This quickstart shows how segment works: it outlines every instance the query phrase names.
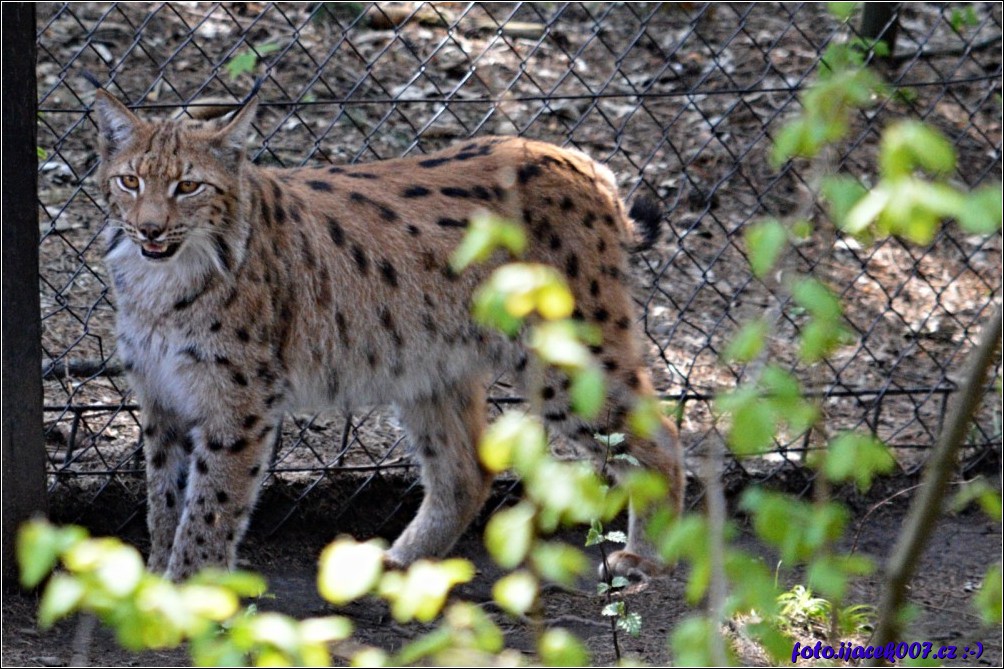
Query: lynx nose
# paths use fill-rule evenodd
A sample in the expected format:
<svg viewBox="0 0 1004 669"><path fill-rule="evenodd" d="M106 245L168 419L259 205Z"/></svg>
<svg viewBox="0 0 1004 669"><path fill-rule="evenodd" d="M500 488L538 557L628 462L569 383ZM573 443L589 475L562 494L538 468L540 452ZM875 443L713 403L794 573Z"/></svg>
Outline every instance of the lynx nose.
<svg viewBox="0 0 1004 669"><path fill-rule="evenodd" d="M164 229L162 225L158 223L149 221L140 224L139 229L147 241L153 241L163 233Z"/></svg>

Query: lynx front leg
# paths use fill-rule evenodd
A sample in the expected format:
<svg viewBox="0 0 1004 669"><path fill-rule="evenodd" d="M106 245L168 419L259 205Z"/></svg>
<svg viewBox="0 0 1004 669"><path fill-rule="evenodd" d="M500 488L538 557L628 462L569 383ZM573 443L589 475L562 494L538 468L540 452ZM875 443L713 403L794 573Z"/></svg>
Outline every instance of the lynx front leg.
<svg viewBox="0 0 1004 669"><path fill-rule="evenodd" d="M191 435L194 444L183 511L174 538L167 575L175 580L181 580L208 566L231 568L235 562L237 546L246 529L269 458L271 438L276 425L264 422L257 416L248 416L237 429L206 426L193 429Z"/></svg>
<svg viewBox="0 0 1004 669"><path fill-rule="evenodd" d="M403 566L423 557L441 556L449 551L482 507L489 494L492 476L481 468L476 450L485 426L485 384L478 378L457 385L437 395L400 406L400 417L422 466L422 477L425 495L417 516L394 543L387 556L391 563Z"/></svg>
<svg viewBox="0 0 1004 669"><path fill-rule="evenodd" d="M189 464L188 459L193 447L182 422L175 415L156 409L144 411L143 420L143 437L148 485L148 509L147 516L151 545L149 569L157 573L164 573L167 569L176 530L184 503Z"/></svg>

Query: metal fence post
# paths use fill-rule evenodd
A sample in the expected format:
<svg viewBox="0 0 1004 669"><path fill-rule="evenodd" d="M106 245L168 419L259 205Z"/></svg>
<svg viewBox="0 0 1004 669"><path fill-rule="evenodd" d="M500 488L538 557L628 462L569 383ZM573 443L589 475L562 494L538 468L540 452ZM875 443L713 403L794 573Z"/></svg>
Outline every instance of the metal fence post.
<svg viewBox="0 0 1004 669"><path fill-rule="evenodd" d="M36 112L36 9L33 3L4 3L2 10L3 99L2 124L3 131L2 248L2 407L3 507L2 546L4 591L17 584L17 567L13 552L17 528L22 521L46 508L45 467L42 404L39 277L39 245L37 179L38 164Z"/></svg>
<svg viewBox="0 0 1004 669"><path fill-rule="evenodd" d="M859 33L863 37L874 40L881 40L885 42L888 48L889 57L894 53L899 28L898 19L900 3L892 2L868 2L864 6Z"/></svg>

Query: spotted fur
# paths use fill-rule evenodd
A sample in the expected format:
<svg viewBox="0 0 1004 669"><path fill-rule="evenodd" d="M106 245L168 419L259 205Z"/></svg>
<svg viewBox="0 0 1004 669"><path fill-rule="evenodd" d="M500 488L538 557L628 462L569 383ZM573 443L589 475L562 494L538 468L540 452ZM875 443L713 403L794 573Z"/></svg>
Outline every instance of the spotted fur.
<svg viewBox="0 0 1004 669"><path fill-rule="evenodd" d="M604 337L593 349L610 375L604 422L586 423L569 411L568 379L552 371L539 392L545 421L597 455L602 451L591 435L619 431L630 406L654 392L633 331L634 313L626 285L626 249L638 240L609 170L579 152L518 138L482 138L434 154L355 166L281 169L250 164L244 150L256 107L252 101L228 121L143 121L103 90L96 98L102 161L97 179L109 204L106 263L114 282L118 311L118 350L140 403L147 465L151 568L180 579L207 565L232 566L265 472L275 431L284 411L394 403L421 464L426 496L416 517L388 551L388 560L399 565L448 552L487 498L491 476L479 465L475 448L485 426L485 386L498 369L523 377L527 358L522 344L477 326L469 316L472 293L502 258L457 274L447 264L472 215L481 209L524 223L529 233L528 261L550 264L568 275L582 320L596 325ZM652 441L630 438L622 448L671 482L671 504L679 509L683 485L681 455L673 427L667 420ZM654 552L641 535L637 514L631 515L629 544L610 561L615 572L658 571ZM658 211L634 207L649 242L656 235Z"/></svg>

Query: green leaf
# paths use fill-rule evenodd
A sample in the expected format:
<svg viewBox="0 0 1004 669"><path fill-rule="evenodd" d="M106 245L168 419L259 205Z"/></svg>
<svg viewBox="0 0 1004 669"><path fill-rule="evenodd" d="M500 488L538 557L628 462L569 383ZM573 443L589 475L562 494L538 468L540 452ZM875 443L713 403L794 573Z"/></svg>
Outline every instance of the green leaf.
<svg viewBox="0 0 1004 669"><path fill-rule="evenodd" d="M107 552L95 573L100 583L108 593L117 597L126 597L135 591L145 573L145 565L142 557L136 549L131 546L122 544Z"/></svg>
<svg viewBox="0 0 1004 669"><path fill-rule="evenodd" d="M756 532L759 536L779 549L783 561L787 563L799 563L811 558L820 547L840 536L847 522L847 510L839 504L833 503L822 505L809 504L792 496L753 488L743 494L740 507L752 513Z"/></svg>
<svg viewBox="0 0 1004 669"><path fill-rule="evenodd" d="M187 582L191 583L215 585L229 589L241 597L261 597L267 590L267 584L264 578L258 574L246 571L228 571L210 568L202 570L194 577Z"/></svg>
<svg viewBox="0 0 1004 669"><path fill-rule="evenodd" d="M21 584L26 588L34 588L53 570L63 552L79 542L85 540L88 536L85 529L75 526L58 528L45 521L31 521L21 527L18 533L16 553L20 570Z"/></svg>
<svg viewBox="0 0 1004 669"><path fill-rule="evenodd" d="M810 142L809 122L803 118L798 118L784 125L775 137L771 157L771 163L775 170L794 157L811 157L815 149Z"/></svg>
<svg viewBox="0 0 1004 669"><path fill-rule="evenodd" d="M739 456L755 455L767 451L772 447L776 428L775 413L766 402L754 400L739 407L732 415L732 424L727 436L727 442L731 449Z"/></svg>
<svg viewBox="0 0 1004 669"><path fill-rule="evenodd" d="M873 623L877 616L877 609L873 606L865 604L859 604L846 607L837 611L839 631L846 636L857 636L873 628Z"/></svg>
<svg viewBox="0 0 1004 669"><path fill-rule="evenodd" d="M828 2L827 7L830 13L839 20L845 22L850 19L860 3L856 2Z"/></svg>
<svg viewBox="0 0 1004 669"><path fill-rule="evenodd" d="M848 215L855 205L865 196L868 191L858 180L853 177L842 175L832 175L824 178L821 185L821 192L828 204L832 221L839 229L845 229L845 223Z"/></svg>
<svg viewBox="0 0 1004 669"><path fill-rule="evenodd" d="M450 265L455 272L460 272L472 264L483 262L489 258L496 248L490 231L482 227L475 227L472 222L461 242L454 251L450 259Z"/></svg>
<svg viewBox="0 0 1004 669"><path fill-rule="evenodd" d="M299 636L296 622L287 616L272 612L260 612L248 620L248 628L255 641L273 646L285 653L291 655L295 654L299 644ZM288 661L284 663L288 665Z"/></svg>
<svg viewBox="0 0 1004 669"><path fill-rule="evenodd" d="M534 532L533 522L535 513L533 506L524 500L515 506L495 513L489 521L485 529L485 545L494 560L501 566L507 569L512 569L518 566L528 554L533 540Z"/></svg>
<svg viewBox="0 0 1004 669"><path fill-rule="evenodd" d="M585 544L586 547L597 545L604 542L603 530L602 525L599 520L593 519L591 522L590 527L587 533Z"/></svg>
<svg viewBox="0 0 1004 669"><path fill-rule="evenodd" d="M252 72L259 58L253 51L244 51L233 57L227 62L225 66L231 79L235 80L245 73Z"/></svg>
<svg viewBox="0 0 1004 669"><path fill-rule="evenodd" d="M222 587L200 584L187 584L181 587L181 597L189 611L198 616L217 621L223 621L236 614L239 608L239 598L231 591Z"/></svg>
<svg viewBox="0 0 1004 669"><path fill-rule="evenodd" d="M776 220L765 220L752 225L746 230L745 239L751 265L754 275L759 278L763 278L772 270L781 254L787 241L787 234L783 225Z"/></svg>
<svg viewBox="0 0 1004 669"><path fill-rule="evenodd" d="M499 331L511 337L516 335L523 326L523 316L514 316L507 310L506 301L506 296L488 284L483 284L476 290L473 300L473 315L476 322Z"/></svg>
<svg viewBox="0 0 1004 669"><path fill-rule="evenodd" d="M626 437L623 433L612 433L608 435L598 433L594 433L593 437L601 444L609 449L618 445L624 442Z"/></svg>
<svg viewBox="0 0 1004 669"><path fill-rule="evenodd" d="M642 616L637 612L632 611L618 618L616 624L617 628L622 630L635 637L640 636L642 624Z"/></svg>
<svg viewBox="0 0 1004 669"><path fill-rule="evenodd" d="M873 478L878 474L888 473L894 469L896 463L886 446L872 435L847 432L837 436L829 446L824 462L823 472L830 480L838 482L849 480L854 480L859 490L863 492L869 489Z"/></svg>
<svg viewBox="0 0 1004 669"><path fill-rule="evenodd" d="M746 323L732 339L724 351L723 356L729 362L747 363L753 361L762 351L769 329L767 322L761 318Z"/></svg>
<svg viewBox="0 0 1004 669"><path fill-rule="evenodd" d="M569 396L572 409L578 415L586 419L594 419L599 415L605 400L605 387L603 371L594 365L590 365L572 374Z"/></svg>
<svg viewBox="0 0 1004 669"><path fill-rule="evenodd" d="M565 320L556 322L543 323L533 328L530 338L529 347L534 352L546 363L568 370L584 371L593 366L593 356L579 338L573 322Z"/></svg>
<svg viewBox="0 0 1004 669"><path fill-rule="evenodd" d="M535 602L539 589L539 585L535 576L526 570L521 570L511 573L495 582L492 591L494 600L505 610L514 615L522 615L528 612Z"/></svg>
<svg viewBox="0 0 1004 669"><path fill-rule="evenodd" d="M458 635L472 635L474 647L486 653L496 655L502 652L504 647L504 636L502 631L493 621L492 617L479 606L468 602L459 602L450 606L446 613L446 618L449 625Z"/></svg>
<svg viewBox="0 0 1004 669"><path fill-rule="evenodd" d="M452 645L453 637L450 628L442 627L407 644L392 658L386 662L385 666L408 666L417 664L419 660L434 655L447 649ZM365 666L358 663L356 666Z"/></svg>
<svg viewBox="0 0 1004 669"><path fill-rule="evenodd" d="M526 246L526 237L522 226L482 210L472 215L465 236L452 255L449 263L454 271L460 272L472 264L486 262L497 249L505 249L515 256L521 256Z"/></svg>
<svg viewBox="0 0 1004 669"><path fill-rule="evenodd" d="M326 600L337 605L343 605L367 594L377 585L383 572L384 544L378 539L360 543L349 537L342 537L331 543L322 551L317 579L317 586L320 593Z"/></svg>
<svg viewBox="0 0 1004 669"><path fill-rule="evenodd" d="M350 619L340 616L326 616L305 619L299 623L301 640L305 643L327 643L344 640L351 636L353 629L353 625Z"/></svg>
<svg viewBox="0 0 1004 669"><path fill-rule="evenodd" d="M572 314L574 307L574 298L562 275L551 266L527 263L509 263L495 270L486 283L482 285L475 299L475 316L486 306L495 308L500 299L504 310L511 318L522 319L536 311L546 320L558 320L567 318ZM479 301L484 301L485 305L479 307Z"/></svg>
<svg viewBox="0 0 1004 669"><path fill-rule="evenodd" d="M1004 585L1002 575L1002 565L999 563L988 568L983 583L974 600L975 605L983 621L988 625L1000 625L1004 616L1002 609L1002 599L1004 599Z"/></svg>
<svg viewBox="0 0 1004 669"><path fill-rule="evenodd" d="M830 322L838 321L842 316L842 308L839 300L825 284L815 278L805 278L794 283L792 287L792 295L798 305L802 307L812 315L820 320Z"/></svg>
<svg viewBox="0 0 1004 669"><path fill-rule="evenodd" d="M585 666L589 665L589 654L584 644L573 634L563 628L550 628L541 635L538 642L538 653L542 662L546 666L558 667Z"/></svg>
<svg viewBox="0 0 1004 669"><path fill-rule="evenodd" d="M275 43L267 43L256 47L247 46L248 48L233 57L226 63L225 67L231 80L235 80L243 74L252 72L255 68L260 58L279 49L279 45Z"/></svg>
<svg viewBox="0 0 1004 669"><path fill-rule="evenodd" d="M761 560L735 549L728 549L725 556L725 571L732 588L727 611L733 613L747 614L753 612L762 617L772 616L777 607L778 590L775 576Z"/></svg>
<svg viewBox="0 0 1004 669"><path fill-rule="evenodd" d="M607 488L599 479L594 469L583 462L569 461L559 461L549 458L542 461L534 470L524 473L524 489L527 497L539 506L540 512L537 521L538 528L545 532L554 531L559 523L584 523L601 516L606 508Z"/></svg>
<svg viewBox="0 0 1004 669"><path fill-rule="evenodd" d="M956 32L960 32L963 27L973 27L979 24L979 20L974 9L971 5L967 5L962 9L953 9L950 15L950 23L952 27Z"/></svg>
<svg viewBox="0 0 1004 669"><path fill-rule="evenodd" d="M694 515L684 515L669 526L668 532L663 532L659 546L660 554L666 564L674 564L683 558L691 561L691 571L686 590L688 601L698 601L706 589L710 576L710 550L708 542L709 533L706 521L702 518Z"/></svg>
<svg viewBox="0 0 1004 669"><path fill-rule="evenodd" d="M822 320L813 320L804 326L799 334L799 355L804 362L812 364L826 358L848 339L849 333L840 326Z"/></svg>
<svg viewBox="0 0 1004 669"><path fill-rule="evenodd" d="M619 476L619 486L628 492L632 506L638 513L645 513L653 503L665 502L669 493L669 485L664 476L649 469L637 467ZM614 541L613 535L623 535L623 533L615 533L611 532L607 534L609 540Z"/></svg>
<svg viewBox="0 0 1004 669"><path fill-rule="evenodd" d="M627 423L631 433L643 439L654 440L662 427L663 418L658 401L653 397L639 397L627 415Z"/></svg>
<svg viewBox="0 0 1004 669"><path fill-rule="evenodd" d="M623 462L634 467L640 467L641 465L640 461L633 455L629 453L616 453L608 459L611 461Z"/></svg>
<svg viewBox="0 0 1004 669"><path fill-rule="evenodd" d="M608 617L617 617L623 615L625 612L625 604L623 600L616 600L618 601L611 602L605 605L601 611L601 615Z"/></svg>
<svg viewBox="0 0 1004 669"><path fill-rule="evenodd" d="M807 577L809 586L835 601L843 601L847 595L847 585L852 577L870 574L874 569L874 565L869 558L859 555L848 555L844 556L830 555L824 555L812 561L808 568Z"/></svg>
<svg viewBox="0 0 1004 669"><path fill-rule="evenodd" d="M983 235L997 232L1002 227L1002 211L1004 205L1000 183L995 185L983 187L972 192L966 199L958 211L957 216L960 226L969 233Z"/></svg>
<svg viewBox="0 0 1004 669"><path fill-rule="evenodd" d="M467 582L473 578L475 571L473 564L466 560L455 558L436 562L428 560L420 560L411 565L403 576L400 572L392 572L385 575L380 585L379 594L391 601L391 613L398 622L407 622L414 620L429 622L441 612L447 596L452 587L458 584Z"/></svg>
<svg viewBox="0 0 1004 669"><path fill-rule="evenodd" d="M351 666L356 667L377 667L394 666L387 652L382 649L374 647L364 647L352 656ZM403 666L410 663L401 661L396 664ZM222 662L216 666L226 666ZM405 648L407 648L412 644L406 644ZM402 648L402 655L405 651Z"/></svg>
<svg viewBox="0 0 1004 669"><path fill-rule="evenodd" d="M610 531L604 535L605 541L614 543L625 544L627 543L627 536L624 532L620 531Z"/></svg>
<svg viewBox="0 0 1004 669"><path fill-rule="evenodd" d="M768 403L776 413L775 420L786 423L794 433L802 433L814 423L818 416L818 408L803 396L801 386L796 378L788 372L775 365L768 365L763 371L760 382Z"/></svg>
<svg viewBox="0 0 1004 669"><path fill-rule="evenodd" d="M728 663L733 664L729 645L721 640L715 641L715 637L720 635L718 623L708 618L694 615L685 619L677 624L670 636L670 645L674 662L678 666L704 667L717 665L715 656L712 652L712 644L716 643L725 648L729 654Z"/></svg>
<svg viewBox="0 0 1004 669"><path fill-rule="evenodd" d="M953 512L961 512L974 501L977 501L987 515L998 522L1002 520L1002 505L1001 492L989 484L985 478L979 477L972 481L966 482L958 492L951 500L949 505Z"/></svg>
<svg viewBox="0 0 1004 669"><path fill-rule="evenodd" d="M538 419L532 416L515 412L507 412L488 427L479 447L479 452L482 464L490 471L498 473L513 466L520 475L533 470L541 460L547 457L548 449L545 431Z"/></svg>
<svg viewBox="0 0 1004 669"><path fill-rule="evenodd" d="M948 175L955 169L956 157L954 147L940 132L919 121L902 121L891 126L883 132L879 152L879 169L884 178L891 178L909 176L917 169L923 169L936 175Z"/></svg>
<svg viewBox="0 0 1004 669"><path fill-rule="evenodd" d="M49 581L39 604L38 617L39 626L46 630L57 621L74 612L84 599L86 592L84 585L74 576L57 572Z"/></svg>
<svg viewBox="0 0 1004 669"><path fill-rule="evenodd" d="M889 189L881 184L862 196L841 219L835 221L841 230L848 234L856 236L863 236L876 221L891 200L891 194Z"/></svg>
<svg viewBox="0 0 1004 669"><path fill-rule="evenodd" d="M783 660L790 661L793 644L793 639L782 632L772 625L762 621L758 623L748 623L745 630L759 642L759 643L778 664Z"/></svg>
<svg viewBox="0 0 1004 669"><path fill-rule="evenodd" d="M537 541L531 550L530 558L534 569L542 578L568 586L573 585L576 577L587 572L590 566L589 560L581 551L561 542L549 542Z"/></svg>
<svg viewBox="0 0 1004 669"><path fill-rule="evenodd" d="M958 217L965 208L966 200L964 195L950 186L939 183L931 183L914 178L900 178L888 183L891 193L889 203L880 214L877 222L879 232L902 236L917 244L927 244L931 242L941 222L952 217Z"/></svg>

